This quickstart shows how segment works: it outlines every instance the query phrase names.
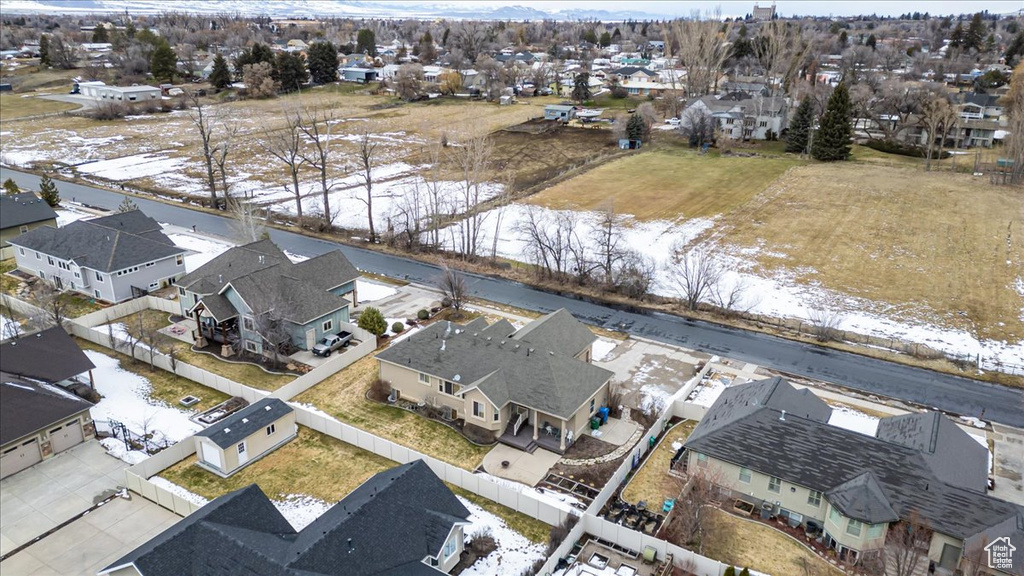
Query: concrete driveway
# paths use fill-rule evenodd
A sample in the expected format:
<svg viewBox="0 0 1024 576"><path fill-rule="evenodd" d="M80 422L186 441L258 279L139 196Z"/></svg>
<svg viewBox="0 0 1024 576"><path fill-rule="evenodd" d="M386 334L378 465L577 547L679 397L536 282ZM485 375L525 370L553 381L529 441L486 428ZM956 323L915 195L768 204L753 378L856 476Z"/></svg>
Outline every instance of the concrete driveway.
<svg viewBox="0 0 1024 576"><path fill-rule="evenodd" d="M97 572L180 520L179 516L133 493L131 499L116 498L94 511L76 520L0 563L0 573L21 576L54 575L83 575L94 576Z"/></svg>
<svg viewBox="0 0 1024 576"><path fill-rule="evenodd" d="M127 467L127 463L108 455L98 441L90 440L21 472L0 481L0 556L5 554L86 510L124 484L123 469Z"/></svg>

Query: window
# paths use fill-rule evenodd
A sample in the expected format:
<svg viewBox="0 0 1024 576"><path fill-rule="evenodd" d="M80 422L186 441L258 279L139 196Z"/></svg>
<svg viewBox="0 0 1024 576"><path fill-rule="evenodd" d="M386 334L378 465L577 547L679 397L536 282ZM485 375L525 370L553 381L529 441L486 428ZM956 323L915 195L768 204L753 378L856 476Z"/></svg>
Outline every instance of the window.
<svg viewBox="0 0 1024 576"><path fill-rule="evenodd" d="M97 271L96 273L95 271L95 277L98 282L103 282L104 280L104 278L102 274Z"/></svg>
<svg viewBox="0 0 1024 576"><path fill-rule="evenodd" d="M746 483L750 483L751 479L751 470L745 467L741 467L739 473L739 481Z"/></svg>
<svg viewBox="0 0 1024 576"><path fill-rule="evenodd" d="M24 248L19 248L19 253L21 256L25 256L26 253L25 252Z"/></svg>
<svg viewBox="0 0 1024 576"><path fill-rule="evenodd" d="M448 541L445 545L443 552L444 558L448 558L452 556L455 552L457 547L457 541L454 539Z"/></svg>
<svg viewBox="0 0 1024 576"><path fill-rule="evenodd" d="M242 454L246 452L246 446L244 441L240 442L237 446L237 450L239 454Z"/></svg>
<svg viewBox="0 0 1024 576"><path fill-rule="evenodd" d="M38 274L41 279L45 279L46 278L45 273L44 271L40 270L38 273Z"/></svg>
<svg viewBox="0 0 1024 576"><path fill-rule="evenodd" d="M254 326L254 321L252 317L247 316L243 316L243 328L248 331L255 331Z"/></svg>
<svg viewBox="0 0 1024 576"><path fill-rule="evenodd" d="M807 503L815 508L820 507L821 501L821 492L813 490L809 492Z"/></svg>
<svg viewBox="0 0 1024 576"><path fill-rule="evenodd" d="M47 255L47 260L48 264L52 266L54 265L54 261L52 257L48 256Z"/></svg>
<svg viewBox="0 0 1024 576"><path fill-rule="evenodd" d="M590 400L590 404L589 411L592 415L595 411L595 407L596 401L595 397Z"/></svg>
<svg viewBox="0 0 1024 576"><path fill-rule="evenodd" d="M246 340L245 343L245 349L250 352L257 352L257 348L256 343L252 341Z"/></svg>
<svg viewBox="0 0 1024 576"><path fill-rule="evenodd" d="M266 427L266 435L269 436L273 435L276 431L276 424L272 424Z"/></svg>
<svg viewBox="0 0 1024 576"><path fill-rule="evenodd" d="M26 225L22 225L21 227L20 225L19 232L21 233L25 233L28 231L28 227Z"/></svg>
<svg viewBox="0 0 1024 576"><path fill-rule="evenodd" d="M698 453L696 457L697 465L703 467L707 466L708 460L708 456L702 453Z"/></svg>
<svg viewBox="0 0 1024 576"><path fill-rule="evenodd" d="M841 525L841 516L835 508L831 508L829 515L829 520L833 523L837 525Z"/></svg>
<svg viewBox="0 0 1024 576"><path fill-rule="evenodd" d="M439 391L451 395L455 395L457 392L457 387L452 382L448 381L443 381L439 386Z"/></svg>
<svg viewBox="0 0 1024 576"><path fill-rule="evenodd" d="M863 523L860 521L850 518L852 519L848 519L846 530L847 534L859 537L861 534Z"/></svg>
<svg viewBox="0 0 1024 576"><path fill-rule="evenodd" d="M199 303L199 295L195 294L193 296L193 305L195 305Z"/></svg>
<svg viewBox="0 0 1024 576"><path fill-rule="evenodd" d="M768 490L772 492L779 493L781 486L781 480L776 477L770 477L768 488Z"/></svg>
<svg viewBox="0 0 1024 576"><path fill-rule="evenodd" d="M768 122L765 120L761 120L759 123L759 127L764 128L768 126Z"/></svg>
<svg viewBox="0 0 1024 576"><path fill-rule="evenodd" d="M148 262L150 263L146 263L145 266L147 268L154 266L156 264L153 262Z"/></svg>
<svg viewBox="0 0 1024 576"><path fill-rule="evenodd" d="M485 414L484 410L484 406L480 403L474 400L473 405L473 416L483 419Z"/></svg>
<svg viewBox="0 0 1024 576"><path fill-rule="evenodd" d="M37 251L36 253L35 251L35 256L37 260L41 259L41 254Z"/></svg>
<svg viewBox="0 0 1024 576"><path fill-rule="evenodd" d="M101 294L99 290L94 290L94 294L95 298L101 298Z"/></svg>
<svg viewBox="0 0 1024 576"><path fill-rule="evenodd" d="M329 320L323 322L322 327L322 331L326 333L326 332L330 332L333 328L333 319L329 319Z"/></svg>
<svg viewBox="0 0 1024 576"><path fill-rule="evenodd" d="M183 264L183 256L181 255L177 255L176 258L176 265L178 266L182 266Z"/></svg>
<svg viewBox="0 0 1024 576"><path fill-rule="evenodd" d="M885 524L881 523L869 525L867 537L870 539L876 539L881 537L884 530Z"/></svg>
<svg viewBox="0 0 1024 576"><path fill-rule="evenodd" d="M419 382L429 385L430 381L430 376L424 373L419 373Z"/></svg>
<svg viewBox="0 0 1024 576"><path fill-rule="evenodd" d="M179 287L178 290L178 292L180 296L184 296L186 295L186 291L183 287Z"/></svg>
<svg viewBox="0 0 1024 576"><path fill-rule="evenodd" d="M498 421L499 421L500 416L500 412L496 410L493 414L493 421L497 422Z"/></svg>

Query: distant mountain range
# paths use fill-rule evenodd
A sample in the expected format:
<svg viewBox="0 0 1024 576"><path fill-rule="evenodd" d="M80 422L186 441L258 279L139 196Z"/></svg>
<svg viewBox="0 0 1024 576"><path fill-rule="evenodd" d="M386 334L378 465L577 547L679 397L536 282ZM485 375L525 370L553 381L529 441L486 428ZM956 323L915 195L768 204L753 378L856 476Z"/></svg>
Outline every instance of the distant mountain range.
<svg viewBox="0 0 1024 576"><path fill-rule="evenodd" d="M580 8L557 11L548 11L530 7L513 5L498 5L491 7L468 4L395 3L375 1L319 0L312 2L297 0L178 0L170 4L165 0L4 0L4 13L93 14L122 13L126 10L135 15L157 14L169 11L209 14L237 13L247 16L267 15L274 18L331 17L374 18L440 18L474 20L593 20L608 21L665 19L666 15L627 10L613 11Z"/></svg>

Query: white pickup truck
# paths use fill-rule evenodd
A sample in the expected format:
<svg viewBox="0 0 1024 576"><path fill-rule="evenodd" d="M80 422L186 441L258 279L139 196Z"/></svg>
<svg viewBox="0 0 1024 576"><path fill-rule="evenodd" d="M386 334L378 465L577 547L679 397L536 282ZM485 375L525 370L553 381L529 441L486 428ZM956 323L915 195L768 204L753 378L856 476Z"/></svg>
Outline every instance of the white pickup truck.
<svg viewBox="0 0 1024 576"><path fill-rule="evenodd" d="M328 335L324 337L313 347L312 352L315 356L328 357L334 351L347 346L352 339L353 335L345 330L337 334Z"/></svg>

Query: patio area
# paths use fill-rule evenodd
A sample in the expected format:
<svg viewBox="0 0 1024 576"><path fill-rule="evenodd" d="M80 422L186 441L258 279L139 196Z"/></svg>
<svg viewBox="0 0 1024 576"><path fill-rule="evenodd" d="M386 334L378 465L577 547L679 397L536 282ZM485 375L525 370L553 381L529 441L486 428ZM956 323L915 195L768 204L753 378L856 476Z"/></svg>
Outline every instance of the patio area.
<svg viewBox="0 0 1024 576"><path fill-rule="evenodd" d="M532 454L504 444L498 444L484 457L482 465L485 471L491 475L511 480L532 486L539 484L547 475L549 470L560 458L559 454L543 449L535 450Z"/></svg>

